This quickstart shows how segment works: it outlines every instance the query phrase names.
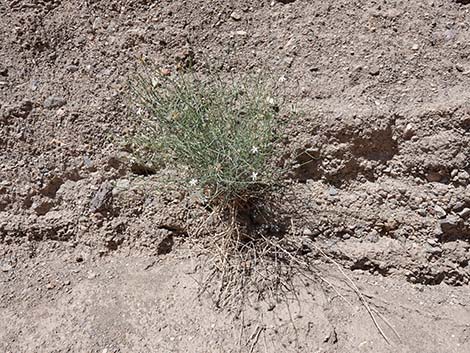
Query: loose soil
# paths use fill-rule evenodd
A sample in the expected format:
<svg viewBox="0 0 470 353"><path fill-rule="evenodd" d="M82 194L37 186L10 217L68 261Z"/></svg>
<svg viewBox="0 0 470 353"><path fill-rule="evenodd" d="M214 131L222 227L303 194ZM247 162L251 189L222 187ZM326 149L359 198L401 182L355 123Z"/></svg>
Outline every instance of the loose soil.
<svg viewBox="0 0 470 353"><path fill-rule="evenodd" d="M437 0L401 1L293 1L146 1L5 0L0 3L0 310L0 352L456 352L470 352L470 53L470 18L468 1ZM201 293L201 285L210 274L210 254L189 238L192 221L204 216L191 197L164 184L156 171L134 161L124 141L139 127L127 100L127 81L145 60L173 72L193 59L197 71L207 62L225 75L261 71L275 82L282 102L281 115L287 121L281 148L290 171L283 214L291 217L286 232L312 245L317 254L313 279L294 278L295 291L269 300L247 300L243 308L216 308L212 287Z"/></svg>

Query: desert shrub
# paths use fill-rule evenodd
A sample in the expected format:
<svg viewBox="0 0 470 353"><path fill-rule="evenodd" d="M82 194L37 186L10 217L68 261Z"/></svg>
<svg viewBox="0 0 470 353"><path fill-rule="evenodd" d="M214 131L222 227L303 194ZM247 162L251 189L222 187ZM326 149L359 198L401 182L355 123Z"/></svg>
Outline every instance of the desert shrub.
<svg viewBox="0 0 470 353"><path fill-rule="evenodd" d="M252 289L260 293L266 292L275 293L281 285L285 287L294 266L291 259L302 245L285 237L284 217L277 204L283 193L281 189L284 170L278 166L282 164L277 152L278 136L281 125L273 92L266 80L258 76L228 77L222 78L218 75L186 73L182 72L167 76L156 70L145 70L131 81L132 102L135 107L140 133L133 141L133 150L137 158L154 169L166 167L160 174L163 178L171 174L171 181L181 180L183 187L203 196L204 211L200 219L188 219L185 232L194 248L208 254L209 267L211 275L201 283L202 292L212 286L212 278L219 278L219 288L215 292L217 305L223 307L231 302L244 303L245 294Z"/></svg>
<svg viewBox="0 0 470 353"><path fill-rule="evenodd" d="M135 139L135 143L143 156L156 167L167 166L177 168L186 187L202 190L204 196L209 204L220 206L235 205L260 196L277 183L279 173L272 162L277 129L276 108L271 91L265 80L254 77L231 78L227 80L222 79L217 75L199 76L193 73L181 73L169 76L162 75L158 70L152 71L147 70L134 78L131 83L132 98L137 108L138 116L144 127L141 134Z"/></svg>

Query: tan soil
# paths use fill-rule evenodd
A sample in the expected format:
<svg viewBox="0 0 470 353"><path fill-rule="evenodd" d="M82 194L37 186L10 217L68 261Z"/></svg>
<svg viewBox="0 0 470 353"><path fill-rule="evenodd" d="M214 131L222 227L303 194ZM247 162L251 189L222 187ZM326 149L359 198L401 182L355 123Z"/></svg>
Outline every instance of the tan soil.
<svg viewBox="0 0 470 353"><path fill-rule="evenodd" d="M0 352L447 352L470 352L470 101L470 8L466 1L310 1L145 1L4 0L0 4L0 328ZM276 81L283 100L282 113L289 121L283 141L286 161L293 167L287 193L294 201L285 206L297 232L343 267L344 274L324 256L317 257L315 281L297 280L298 293L271 306L265 301L248 301L242 315L216 308L209 290L199 296L199 282L209 273L204 261L207 255L189 247L185 220L188 212L196 218L202 215L186 196L169 188L131 162L121 142L135 130L135 121L127 108L126 83L144 57L172 70L193 52L196 63L208 61L226 74L260 70ZM346 276L358 286L389 342L384 339ZM291 114L293 104L302 114Z"/></svg>

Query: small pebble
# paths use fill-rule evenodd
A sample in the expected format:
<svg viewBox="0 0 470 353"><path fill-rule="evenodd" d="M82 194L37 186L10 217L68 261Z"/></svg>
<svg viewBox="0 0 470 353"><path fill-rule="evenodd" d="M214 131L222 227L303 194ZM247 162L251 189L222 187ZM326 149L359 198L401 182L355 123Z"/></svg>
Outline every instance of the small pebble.
<svg viewBox="0 0 470 353"><path fill-rule="evenodd" d="M231 18L237 21L241 20L242 16L241 18L241 14L235 11L233 13L232 11Z"/></svg>
<svg viewBox="0 0 470 353"><path fill-rule="evenodd" d="M89 273L87 277L87 279L91 280L96 278L97 275L94 273Z"/></svg>
<svg viewBox="0 0 470 353"><path fill-rule="evenodd" d="M0 269L3 272L7 272L11 270L12 270L13 267L12 266L8 264L5 264L1 266Z"/></svg>
<svg viewBox="0 0 470 353"><path fill-rule="evenodd" d="M331 196L336 196L338 193L337 189L333 186L329 188L328 193Z"/></svg>
<svg viewBox="0 0 470 353"><path fill-rule="evenodd" d="M458 213L461 218L466 219L470 217L470 208L464 208L463 210Z"/></svg>
<svg viewBox="0 0 470 353"><path fill-rule="evenodd" d="M461 201L457 201L452 207L453 212L454 211L458 211L462 210L465 206L465 203Z"/></svg>
<svg viewBox="0 0 470 353"><path fill-rule="evenodd" d="M405 128L403 132L403 138L407 140L411 139L415 133L413 124L409 123Z"/></svg>
<svg viewBox="0 0 470 353"><path fill-rule="evenodd" d="M376 76L380 74L380 68L377 66L372 66L369 71L369 74L373 76Z"/></svg>
<svg viewBox="0 0 470 353"><path fill-rule="evenodd" d="M66 67L66 70L70 72L75 72L79 70L79 67L76 65L70 65Z"/></svg>
<svg viewBox="0 0 470 353"><path fill-rule="evenodd" d="M458 173L457 177L460 181L464 182L470 179L470 177L469 173L465 171L462 171Z"/></svg>
<svg viewBox="0 0 470 353"><path fill-rule="evenodd" d="M447 214L445 210L441 207L437 205L434 208L435 213L439 218L443 218L446 217Z"/></svg>
<svg viewBox="0 0 470 353"><path fill-rule="evenodd" d="M63 106L66 104L66 100L64 98L56 96L50 96L45 100L43 106L45 107L43 108L49 109L58 108Z"/></svg>
<svg viewBox="0 0 470 353"><path fill-rule="evenodd" d="M437 240L435 238L431 238L426 240L428 244L432 245L433 246L437 244Z"/></svg>

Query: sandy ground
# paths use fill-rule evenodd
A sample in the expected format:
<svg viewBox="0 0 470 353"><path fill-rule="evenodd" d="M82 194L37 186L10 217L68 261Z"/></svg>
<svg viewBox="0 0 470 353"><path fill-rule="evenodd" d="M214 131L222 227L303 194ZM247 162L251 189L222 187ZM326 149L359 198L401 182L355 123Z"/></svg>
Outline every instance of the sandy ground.
<svg viewBox="0 0 470 353"><path fill-rule="evenodd" d="M0 5L0 313L0 352L453 352L470 352L469 280L470 276L470 108L469 5L464 1L272 1L59 1L1 1ZM281 112L288 122L282 148L291 171L287 194L294 200L284 211L296 227L286 231L310 240L324 255L316 258L314 280L297 279L296 290L277 301L248 301L241 313L215 307L211 290L200 294L200 284L209 272L204 260L207 255L192 248L187 238L187 215L200 216L200 212L184 195L161 184L158 174L144 175L122 142L138 128L126 98L128 80L143 58L171 71L193 54L196 65L207 61L225 74L262 71L276 83L282 101Z"/></svg>

